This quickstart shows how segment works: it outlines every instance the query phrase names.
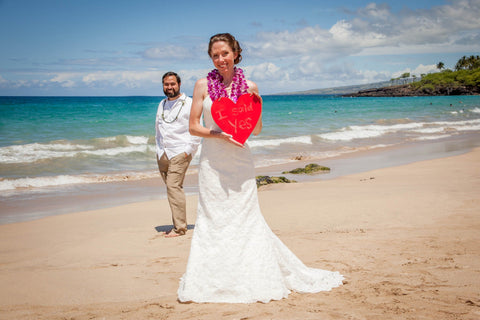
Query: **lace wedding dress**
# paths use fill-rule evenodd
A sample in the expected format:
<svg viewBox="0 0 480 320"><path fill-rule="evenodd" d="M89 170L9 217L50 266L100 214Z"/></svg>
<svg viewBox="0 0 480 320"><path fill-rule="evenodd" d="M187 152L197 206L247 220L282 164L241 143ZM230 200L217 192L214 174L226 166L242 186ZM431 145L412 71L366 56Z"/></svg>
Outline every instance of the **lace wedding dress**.
<svg viewBox="0 0 480 320"><path fill-rule="evenodd" d="M322 291L327 291L342 284L343 276L336 272L306 267L281 241L271 230L262 216L258 201L253 160L248 146L241 148L219 139L203 139L200 161L199 178L199 202L196 222L186 272L180 280L178 299L182 302L250 303L277 300L287 297L291 291L312 293ZM210 110L212 102L208 96L203 103L205 127L220 130L213 121Z"/></svg>

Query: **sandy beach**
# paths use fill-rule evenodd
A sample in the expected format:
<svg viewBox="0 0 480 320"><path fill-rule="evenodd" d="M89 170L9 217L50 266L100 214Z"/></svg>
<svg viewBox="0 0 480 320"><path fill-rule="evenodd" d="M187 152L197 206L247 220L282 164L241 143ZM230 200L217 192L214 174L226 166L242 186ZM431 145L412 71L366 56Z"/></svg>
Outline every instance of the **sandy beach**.
<svg viewBox="0 0 480 320"><path fill-rule="evenodd" d="M480 319L480 197L480 148L465 154L418 162L339 177L328 180L265 186L258 192L262 211L271 228L290 249L308 266L342 272L346 279L344 285L331 291L314 294L292 293L289 298L264 304L181 304L175 299L178 282L185 269L194 225L197 196L188 197L188 212L191 228L185 237L166 239L159 232L170 228L170 214L166 200L140 202L109 208L48 217L32 221L0 225L0 319L369 319Z"/></svg>

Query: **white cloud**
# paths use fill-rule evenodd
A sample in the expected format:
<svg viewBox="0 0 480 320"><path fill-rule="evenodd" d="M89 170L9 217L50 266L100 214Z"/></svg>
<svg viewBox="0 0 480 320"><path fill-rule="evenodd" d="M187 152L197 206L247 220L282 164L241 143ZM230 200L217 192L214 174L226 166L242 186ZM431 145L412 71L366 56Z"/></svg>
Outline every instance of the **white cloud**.
<svg viewBox="0 0 480 320"><path fill-rule="evenodd" d="M471 31L470 38L479 37L480 31L480 0L463 0L447 5L434 7L429 10L406 10L398 14L394 13L385 5L370 4L356 12L357 17L349 21L341 19L328 30L323 29L317 26L304 28L291 32L261 32L254 43L248 43L250 54L255 57L279 58L300 55L314 55L328 59L356 54L361 54L363 50L380 51L384 54L398 54L398 50L405 47L433 45L444 48L451 47L452 41L461 38L463 32Z"/></svg>
<svg viewBox="0 0 480 320"><path fill-rule="evenodd" d="M476 30L477 34L480 27L480 0L462 0L453 2L449 5L439 6L435 6L430 9L414 10L416 11L406 9L398 14L391 12L389 8L384 6L381 11L381 14L376 14L377 10L365 10L368 8L372 9L375 5L370 5L365 9L361 9L357 12L359 16L351 21L353 30L355 30L355 34L366 34L370 32L377 32L382 33L385 37L385 41L379 45L396 46L400 46L404 44L431 44L448 43L457 33L469 30Z"/></svg>
<svg viewBox="0 0 480 320"><path fill-rule="evenodd" d="M151 70L149 71L106 71L92 72L87 74L82 77L81 82L90 87L98 87L96 86L109 87L125 88L132 89L147 90L153 94L164 94L161 88L162 84L162 76L169 70ZM181 86L181 90L191 95L195 82L200 78L205 76L209 70L203 69L198 69L194 70L175 70L180 76L182 81Z"/></svg>
<svg viewBox="0 0 480 320"><path fill-rule="evenodd" d="M157 71L100 71L98 72L88 73L82 77L82 82L90 86L95 85L99 85L104 84L114 86L124 86L128 88L133 88L141 86L141 84L146 82L153 83L157 84L162 82L162 77L165 72Z"/></svg>
<svg viewBox="0 0 480 320"><path fill-rule="evenodd" d="M336 23L329 31L332 35L332 39L336 42L336 46L340 45L345 48L349 48L349 50L345 50L346 52L351 53L359 52L363 48L381 46L388 40L387 35L376 31L375 28L367 29L359 32L352 23L343 20ZM360 24L357 20L357 26Z"/></svg>
<svg viewBox="0 0 480 320"><path fill-rule="evenodd" d="M381 4L371 3L364 8L362 8L358 10L358 14L363 17L375 19L382 21L386 21L391 17L389 5L385 4Z"/></svg>
<svg viewBox="0 0 480 320"><path fill-rule="evenodd" d="M319 27L307 27L293 32L285 31L276 33L262 32L258 34L255 42L247 42L249 56L263 58L274 58L291 57L300 54L307 54L313 51L323 52L324 45L330 42L333 36L326 30L324 30Z"/></svg>
<svg viewBox="0 0 480 320"><path fill-rule="evenodd" d="M0 75L0 87L2 86L6 86L8 83L9 82Z"/></svg>
<svg viewBox="0 0 480 320"><path fill-rule="evenodd" d="M392 78L396 78L399 77L405 73L410 73L412 77L414 75L418 77L424 74L432 73L437 72L439 71L436 65L426 65L420 64L414 69L406 68L400 71L396 72L392 74Z"/></svg>
<svg viewBox="0 0 480 320"><path fill-rule="evenodd" d="M54 83L58 83L61 86L65 88L72 88L76 86L77 82L76 82L80 75L79 73L57 73L51 80L50 78L50 82Z"/></svg>
<svg viewBox="0 0 480 320"><path fill-rule="evenodd" d="M256 81L264 81L274 79L277 81L282 80L287 80L288 76L285 71L283 71L277 66L273 63L269 62L267 62L257 65L249 66L245 67L245 72L248 78L256 79Z"/></svg>
<svg viewBox="0 0 480 320"><path fill-rule="evenodd" d="M0 88L9 89L29 88L34 87L47 87L49 82L47 80L29 79L30 80L20 79L16 80L6 79L2 76L0 74Z"/></svg>
<svg viewBox="0 0 480 320"><path fill-rule="evenodd" d="M142 52L142 56L147 59L153 59L157 60L161 59L180 60L186 59L194 57L194 55L190 50L186 48L181 46L170 45L161 45L157 47L153 47L149 48Z"/></svg>

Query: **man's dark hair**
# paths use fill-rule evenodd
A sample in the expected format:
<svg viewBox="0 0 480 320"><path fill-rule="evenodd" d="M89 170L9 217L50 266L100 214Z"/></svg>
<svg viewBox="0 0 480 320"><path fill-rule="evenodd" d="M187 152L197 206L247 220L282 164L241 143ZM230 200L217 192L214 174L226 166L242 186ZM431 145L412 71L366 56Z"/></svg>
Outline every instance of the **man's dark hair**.
<svg viewBox="0 0 480 320"><path fill-rule="evenodd" d="M169 76L175 76L177 81L179 85L181 84L181 80L179 75L177 73L170 71L166 73L165 73L162 78L162 85L163 83L165 78Z"/></svg>

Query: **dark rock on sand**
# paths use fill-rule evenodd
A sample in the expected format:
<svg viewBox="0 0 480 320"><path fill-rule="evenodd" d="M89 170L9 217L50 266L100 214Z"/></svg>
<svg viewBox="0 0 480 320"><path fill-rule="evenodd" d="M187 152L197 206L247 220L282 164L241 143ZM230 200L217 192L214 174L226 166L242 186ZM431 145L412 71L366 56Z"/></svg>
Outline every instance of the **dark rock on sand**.
<svg viewBox="0 0 480 320"><path fill-rule="evenodd" d="M297 168L290 171L285 171L281 173L285 174L289 174L287 173L294 174L307 174L324 173L328 173L330 172L330 168L316 164L312 163L307 165L303 168Z"/></svg>
<svg viewBox="0 0 480 320"><path fill-rule="evenodd" d="M294 183L297 181L288 179L287 178L282 176L278 177L264 176L257 176L256 179L257 188L261 186L270 184L275 183Z"/></svg>

